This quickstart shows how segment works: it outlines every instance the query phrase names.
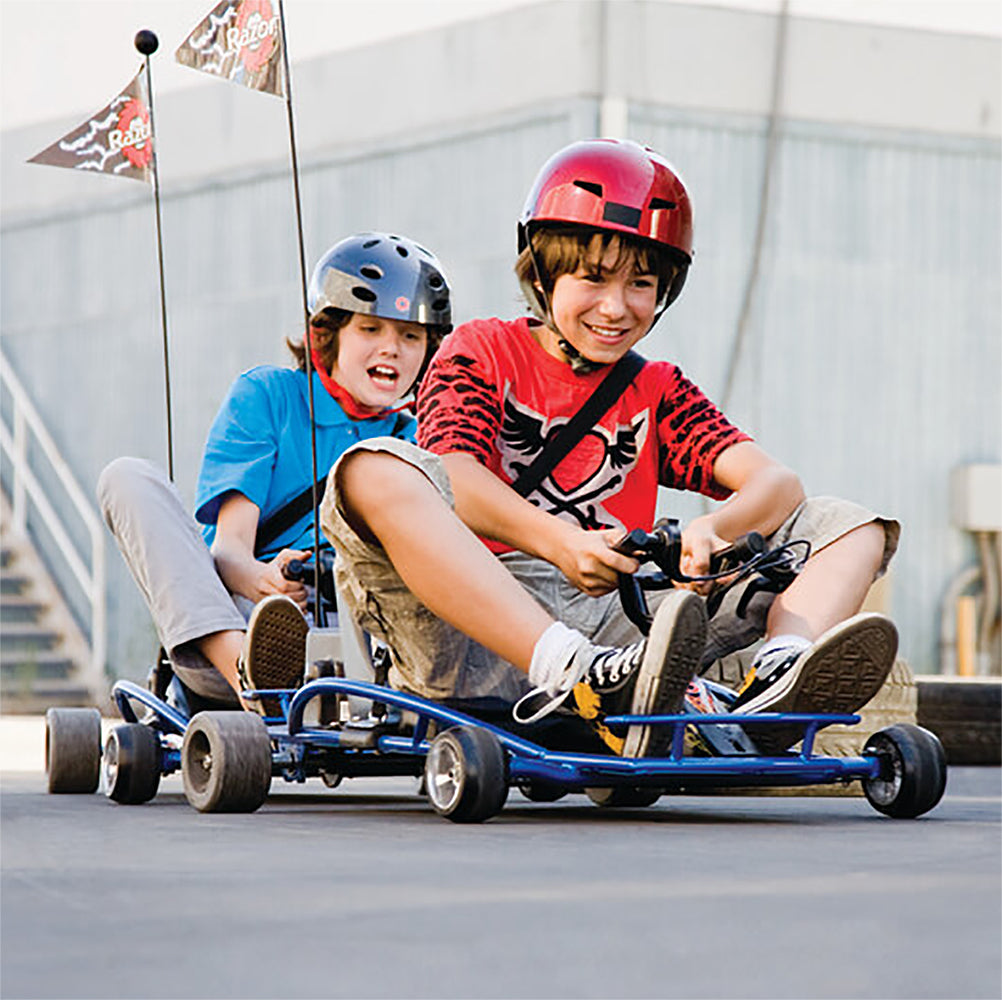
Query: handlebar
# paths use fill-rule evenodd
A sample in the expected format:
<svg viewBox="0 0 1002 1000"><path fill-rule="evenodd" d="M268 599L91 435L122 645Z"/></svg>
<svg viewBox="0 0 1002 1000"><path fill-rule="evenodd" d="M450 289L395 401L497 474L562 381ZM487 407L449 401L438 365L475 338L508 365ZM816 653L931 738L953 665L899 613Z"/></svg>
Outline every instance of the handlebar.
<svg viewBox="0 0 1002 1000"><path fill-rule="evenodd" d="M656 524L650 534L638 528L628 532L613 548L642 562L653 562L659 571L651 573L619 574L618 587L623 610L645 635L649 633L651 617L643 591L671 588L675 583L709 582L727 579L724 584L712 590L707 600L707 610L710 617L718 611L724 595L736 583L752 578L738 605L736 613L743 618L751 598L760 591L779 593L796 577L810 553L810 543L805 540L796 540L769 550L762 535L751 531L711 556L708 575L690 576L682 572L680 565L682 547L680 526L677 519L664 519Z"/></svg>
<svg viewBox="0 0 1002 1000"><path fill-rule="evenodd" d="M325 602L332 607L336 604L333 575L334 553L328 550L320 551L319 561L320 565L320 593ZM315 579L316 559L312 557L308 559L291 559L282 569L282 575L289 580L298 581L311 585Z"/></svg>
<svg viewBox="0 0 1002 1000"><path fill-rule="evenodd" d="M673 519L657 524L651 534L639 529L632 530L614 547L616 551L637 558L642 562L648 560L653 561L671 582L685 583L711 581L734 573L765 551L765 539L757 532L750 532L739 537L729 546L710 556L710 574L699 576L688 576L680 570L681 544L681 531L677 521Z"/></svg>

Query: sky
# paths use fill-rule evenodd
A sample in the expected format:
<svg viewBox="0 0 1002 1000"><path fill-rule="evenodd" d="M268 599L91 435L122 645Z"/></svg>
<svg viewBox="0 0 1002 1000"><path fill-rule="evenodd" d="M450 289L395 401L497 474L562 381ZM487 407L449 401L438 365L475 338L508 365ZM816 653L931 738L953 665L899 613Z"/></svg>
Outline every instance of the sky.
<svg viewBox="0 0 1002 1000"><path fill-rule="evenodd" d="M156 94L180 88L212 85L211 78L175 63L172 52L215 4L216 0L0 0L0 130L73 115L82 119L105 104L135 74L141 59L133 47L134 33L141 28L152 28L160 38L160 51L152 58ZM533 0L285 0L290 56L293 62L340 49L349 48L527 4ZM924 29L1002 36L1002 2L998 0L789 0L793 14L909 26ZM781 0L655 0L770 11L779 10Z"/></svg>

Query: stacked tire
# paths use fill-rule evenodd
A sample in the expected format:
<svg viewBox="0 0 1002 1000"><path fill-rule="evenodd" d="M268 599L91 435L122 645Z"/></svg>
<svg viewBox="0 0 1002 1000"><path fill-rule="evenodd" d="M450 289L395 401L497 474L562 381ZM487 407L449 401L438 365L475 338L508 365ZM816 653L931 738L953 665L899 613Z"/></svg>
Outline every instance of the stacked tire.
<svg viewBox="0 0 1002 1000"><path fill-rule="evenodd" d="M949 765L999 765L1002 761L1002 679L920 676L917 680L917 724L935 733L942 742Z"/></svg>

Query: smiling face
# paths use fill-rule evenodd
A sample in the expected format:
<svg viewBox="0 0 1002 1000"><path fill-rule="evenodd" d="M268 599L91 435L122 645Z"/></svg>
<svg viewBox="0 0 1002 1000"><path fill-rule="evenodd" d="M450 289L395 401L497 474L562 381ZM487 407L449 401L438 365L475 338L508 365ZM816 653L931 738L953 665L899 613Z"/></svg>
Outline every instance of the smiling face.
<svg viewBox="0 0 1002 1000"><path fill-rule="evenodd" d="M585 256L574 270L561 274L554 283L550 298L551 315L556 331L546 327L537 328L536 337L547 352L562 361L568 360L558 343L563 337L585 358L598 364L613 364L646 335L654 322L658 303L658 276L646 271L636 255L623 255L616 244L609 244L601 254Z"/></svg>
<svg viewBox="0 0 1002 1000"><path fill-rule="evenodd" d="M387 319L355 313L338 334L338 353L330 374L364 409L377 412L397 402L412 386L420 371L427 347L427 330L422 324Z"/></svg>

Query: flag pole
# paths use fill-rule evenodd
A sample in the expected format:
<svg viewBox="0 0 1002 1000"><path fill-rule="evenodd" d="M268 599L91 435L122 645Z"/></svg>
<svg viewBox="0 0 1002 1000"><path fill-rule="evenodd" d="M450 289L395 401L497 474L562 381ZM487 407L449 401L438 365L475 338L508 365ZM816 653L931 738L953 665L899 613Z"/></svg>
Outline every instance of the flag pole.
<svg viewBox="0 0 1002 1000"><path fill-rule="evenodd" d="M304 340L305 367L308 385L308 400L310 423L312 470L312 496L314 555L314 622L320 628L325 627L326 621L321 599L320 586L320 538L317 483L318 479L318 466L312 356L313 345L308 301L306 259L299 177L299 172L286 27L283 1L278 0L285 99L287 114L297 232L301 293L305 332Z"/></svg>
<svg viewBox="0 0 1002 1000"><path fill-rule="evenodd" d="M151 142L151 163L155 210L157 251L159 278L161 320L165 385L168 476L174 481L172 417L168 334L163 252L160 194L158 167L157 142L154 115L154 100L150 56L158 49L159 41L153 30L143 29L136 34L134 41L135 48L144 57L149 107Z"/></svg>

